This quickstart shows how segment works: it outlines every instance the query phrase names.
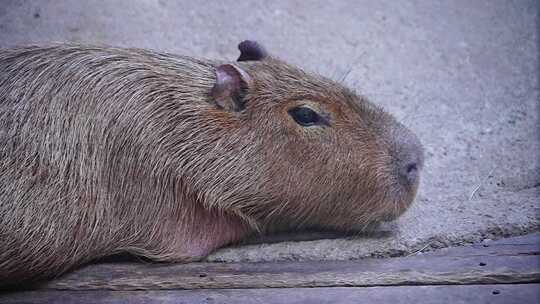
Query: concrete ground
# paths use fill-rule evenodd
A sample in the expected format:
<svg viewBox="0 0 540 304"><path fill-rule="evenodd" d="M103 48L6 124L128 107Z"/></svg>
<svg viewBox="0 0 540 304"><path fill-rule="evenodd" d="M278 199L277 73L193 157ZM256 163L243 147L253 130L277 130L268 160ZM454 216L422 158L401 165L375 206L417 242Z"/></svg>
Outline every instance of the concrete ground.
<svg viewBox="0 0 540 304"><path fill-rule="evenodd" d="M334 238L246 245L221 249L208 258L212 261L239 261L352 259L367 256L389 256L540 230L540 162L539 97L540 93L539 28L540 5L536 0L416 1L216 1L200 4L195 1L128 0L110 1L43 1L0 0L0 47L64 41L148 48L196 56L233 60L239 55L235 45L243 39L258 39L274 54L306 69L336 78L346 75L345 83L385 107L418 134L426 148L426 164L420 191L414 206L397 221L381 227L382 232L362 237Z"/></svg>

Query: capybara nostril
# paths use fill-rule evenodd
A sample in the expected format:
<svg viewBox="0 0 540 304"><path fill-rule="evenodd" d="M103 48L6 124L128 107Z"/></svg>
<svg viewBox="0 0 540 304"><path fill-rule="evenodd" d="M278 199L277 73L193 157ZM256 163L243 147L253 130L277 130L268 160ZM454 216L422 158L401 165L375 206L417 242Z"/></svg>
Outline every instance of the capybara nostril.
<svg viewBox="0 0 540 304"><path fill-rule="evenodd" d="M411 163L406 166L406 170L407 174L410 174L416 172L418 168L417 169L417 164L415 163Z"/></svg>
<svg viewBox="0 0 540 304"><path fill-rule="evenodd" d="M423 149L419 140L414 134L407 130L401 134L403 139L398 143L397 152L397 163L400 179L408 186L414 186L418 181L421 170L423 166Z"/></svg>
<svg viewBox="0 0 540 304"><path fill-rule="evenodd" d="M412 162L414 163L409 163L402 167L402 169L400 173L403 178L410 184L414 184L417 178L418 174L418 167L417 163Z"/></svg>

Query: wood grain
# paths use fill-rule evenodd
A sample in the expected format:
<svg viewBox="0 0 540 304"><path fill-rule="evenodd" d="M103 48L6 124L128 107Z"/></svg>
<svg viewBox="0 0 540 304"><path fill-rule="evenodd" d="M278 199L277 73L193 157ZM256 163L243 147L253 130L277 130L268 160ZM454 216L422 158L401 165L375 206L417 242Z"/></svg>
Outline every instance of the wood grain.
<svg viewBox="0 0 540 304"><path fill-rule="evenodd" d="M536 283L540 281L540 233L471 246L452 248L431 253L399 258L379 259L366 259L354 261L314 262L246 263L205 263L171 264L112 263L90 265L56 280L41 285L40 289L61 290L114 290L118 291L147 290L266 288L339 287L394 286L429 285Z"/></svg>
<svg viewBox="0 0 540 304"><path fill-rule="evenodd" d="M520 284L516 285L465 285L366 287L302 288L254 289L210 289L188 290L134 291L60 291L34 291L0 296L0 302L7 304L33 303L37 304L54 303L128 303L132 304L161 303L167 304L178 303L217 303L230 304L257 303L279 304L286 303L343 303L347 304L358 303L390 303L394 304L411 303L421 304L426 303L474 303L478 304L487 303L500 304L525 303L538 303L540 298L540 284Z"/></svg>

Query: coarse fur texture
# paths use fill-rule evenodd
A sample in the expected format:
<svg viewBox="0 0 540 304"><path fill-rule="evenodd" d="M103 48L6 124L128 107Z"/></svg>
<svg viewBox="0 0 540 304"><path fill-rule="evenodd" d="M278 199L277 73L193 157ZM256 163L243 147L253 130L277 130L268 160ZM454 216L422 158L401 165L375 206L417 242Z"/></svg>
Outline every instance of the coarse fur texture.
<svg viewBox="0 0 540 304"><path fill-rule="evenodd" d="M404 162L414 157L414 173L422 167L421 147L415 136L391 116L361 97L331 80L306 73L275 58L238 62L224 73L240 72L243 80L249 74L249 81L236 88L234 99L241 99L243 108L220 107L212 95L223 63L143 50L71 45L0 50L0 285L53 277L83 263L120 252L128 252L159 261L198 261L216 248L239 240L253 232L268 232L316 227L350 231L359 230L376 221L392 219L403 213L414 199L418 183L416 175L409 181L400 174ZM302 127L291 118L288 111L297 106L308 106L330 121L329 125Z"/></svg>

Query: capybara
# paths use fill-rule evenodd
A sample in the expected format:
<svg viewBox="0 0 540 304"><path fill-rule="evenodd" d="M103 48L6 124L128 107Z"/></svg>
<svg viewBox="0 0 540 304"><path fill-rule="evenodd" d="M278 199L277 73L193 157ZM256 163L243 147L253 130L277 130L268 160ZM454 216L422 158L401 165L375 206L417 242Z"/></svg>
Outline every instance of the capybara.
<svg viewBox="0 0 540 304"><path fill-rule="evenodd" d="M383 110L339 83L304 71L272 56L256 41L243 41L239 46L241 54L237 61L222 62L136 49L69 45L0 49L0 285L33 281L57 276L82 263L119 253L128 253L158 261L195 261L203 258L216 248L240 240L250 234L311 228L344 231L360 231L371 223L394 219L405 211L414 199L423 162L422 146L415 135Z"/></svg>

